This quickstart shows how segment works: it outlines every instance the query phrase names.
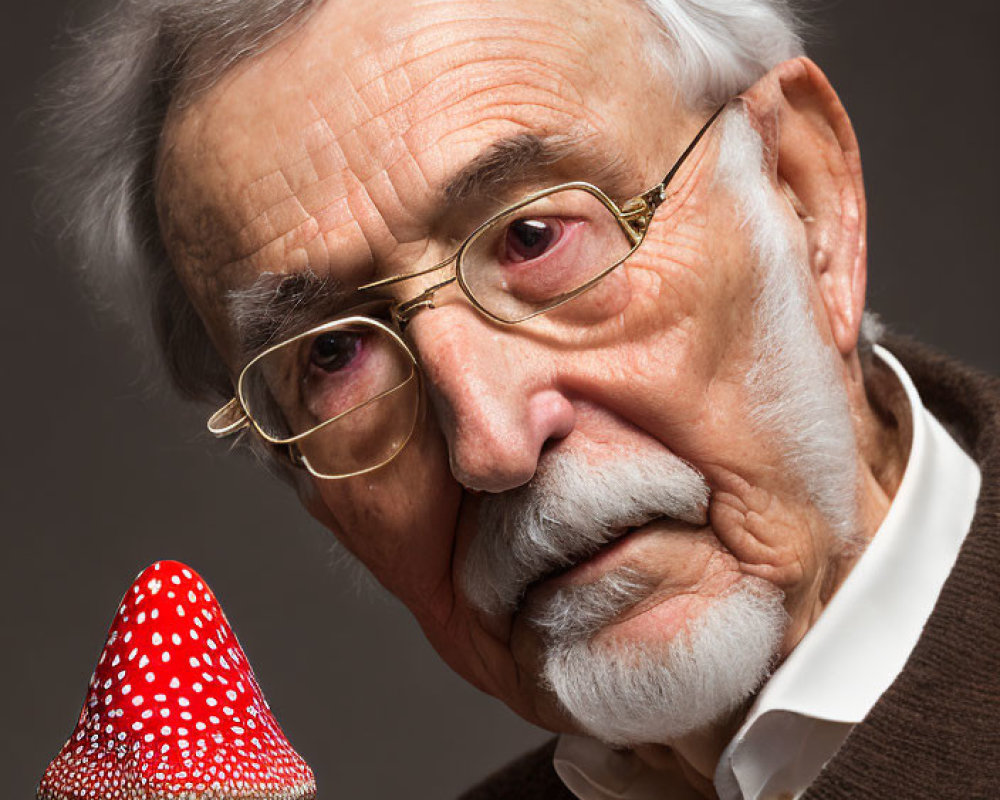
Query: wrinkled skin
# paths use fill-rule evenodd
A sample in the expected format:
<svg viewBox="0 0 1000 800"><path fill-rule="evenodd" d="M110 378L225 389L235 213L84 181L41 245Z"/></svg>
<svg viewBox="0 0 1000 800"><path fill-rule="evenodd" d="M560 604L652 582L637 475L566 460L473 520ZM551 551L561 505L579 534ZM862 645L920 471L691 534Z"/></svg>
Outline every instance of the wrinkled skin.
<svg viewBox="0 0 1000 800"><path fill-rule="evenodd" d="M553 448L587 447L612 457L622 449L667 448L701 470L713 490L707 525L697 530L661 527L632 534L599 569L634 561L662 579L650 609L620 625L620 637L670 636L744 575L764 577L784 591L791 621L781 655L795 646L849 570L855 556L844 555L768 437L749 426L745 376L752 359L751 308L756 287L750 252L731 198L711 179L719 138L709 135L675 179L676 196L658 212L645 245L593 293L567 312L574 326L545 321L511 328L491 324L453 290L438 295L438 307L418 313L406 333L420 360L430 401L414 439L393 463L375 473L340 481L316 481L307 508L413 612L432 644L455 670L529 720L556 731L574 729L537 682L538 640L516 614L488 617L470 607L458 587L463 555L476 531L477 493L508 490L529 480ZM612 164L619 185L600 184L620 200L655 184L708 116L681 107L667 78L637 64L646 18L632 3L495 0L420 3L386 0L376 6L328 0L298 28L169 115L159 157L157 191L162 230L176 269L234 377L242 365L224 293L250 285L262 272L331 274L353 285L437 263L489 211L472 204L442 219L440 189L457 170L496 139L516 133L573 134L581 139L575 153L541 170L527 189L575 179L602 181ZM859 442L861 535L870 537L888 506L905 457L890 414L875 415L866 399L856 348L865 284L864 200L856 145L845 113L817 67L802 59L780 65L743 96L772 156L769 175L813 272L809 297L823 342L836 351ZM719 729L671 744L693 781L709 776L728 731ZM412 283L400 288L401 298L420 291Z"/></svg>

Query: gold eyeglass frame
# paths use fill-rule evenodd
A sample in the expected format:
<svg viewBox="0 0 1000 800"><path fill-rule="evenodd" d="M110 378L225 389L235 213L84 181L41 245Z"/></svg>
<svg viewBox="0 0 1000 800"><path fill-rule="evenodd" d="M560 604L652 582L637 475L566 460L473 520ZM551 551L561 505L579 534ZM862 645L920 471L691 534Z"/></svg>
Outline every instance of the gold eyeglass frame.
<svg viewBox="0 0 1000 800"><path fill-rule="evenodd" d="M688 157L728 104L722 104L707 120L661 181L650 189L618 205L599 188L591 183L579 181L565 183L536 192L505 208L479 225L448 258L431 267L414 272L389 277L358 286L359 292L382 288L434 273L455 264L455 274L430 286L414 298L394 304L391 309L393 320L402 330L420 308L434 308L433 296L441 289L456 282L469 302L482 314L493 321L505 325L515 325L552 310L577 297L590 289L625 261L641 246L655 212L667 198L666 188ZM507 319L492 312L480 303L467 283L462 267L462 256L486 231L491 230L496 223L514 214L519 210L545 197L569 190L581 190L593 196L614 216L631 243L629 251L618 260L575 289L557 296L531 313L514 319Z"/></svg>
<svg viewBox="0 0 1000 800"><path fill-rule="evenodd" d="M707 120L659 183L619 205L595 185L580 181L565 183L533 193L490 217L476 228L446 260L426 269L373 281L358 287L358 293L379 289L440 271L454 264L455 274L430 286L413 298L391 304L389 312L397 328L402 331L416 312L423 308L434 308L434 295L444 287L457 282L463 294L479 313L501 325L515 325L557 308L589 290L625 261L641 246L656 210L667 200L667 187L694 149L729 103L719 107ZM235 396L209 417L207 428L216 438L224 438L251 427L268 443L275 446L287 446L290 459L295 465L304 467L315 477L333 480L363 475L383 467L400 453L412 437L420 409L415 410L413 423L407 437L392 454L378 464L345 474L327 475L315 470L296 447L296 443L341 419L401 389L413 380L420 381L420 371L416 356L397 331L380 320L352 313L348 316L337 317L272 346L255 356L243 367L237 380ZM481 304L467 284L462 267L462 257L469 247L498 222L542 198L568 190L581 190L593 196L613 215L631 243L629 251L621 258L575 289L557 296L543 306L518 319L506 319L492 312ZM407 355L412 363L412 372L403 382L293 437L275 437L266 433L247 411L244 396L244 382L249 369L273 352L296 342L349 324L360 324L377 328L388 335Z"/></svg>
<svg viewBox="0 0 1000 800"><path fill-rule="evenodd" d="M333 319L282 341L264 350L248 362L241 371L237 382L236 395L208 419L207 428L216 438L225 438L251 426L262 439L273 446L287 446L290 459L294 464L302 466L316 477L324 479L337 479L357 476L380 468L391 461L406 445L412 437L419 414L419 408L414 410L413 420L405 439L391 455L372 466L347 473L332 475L322 473L315 469L295 445L305 438L329 426L348 415L368 406L402 389L415 380L420 381L420 370L412 350L392 327L373 317L352 314ZM276 437L266 432L246 410L245 379L252 367L280 349L293 345L299 341L350 325L359 325L375 328L387 335L409 358L411 369L409 376L401 382L303 432L290 437Z"/></svg>

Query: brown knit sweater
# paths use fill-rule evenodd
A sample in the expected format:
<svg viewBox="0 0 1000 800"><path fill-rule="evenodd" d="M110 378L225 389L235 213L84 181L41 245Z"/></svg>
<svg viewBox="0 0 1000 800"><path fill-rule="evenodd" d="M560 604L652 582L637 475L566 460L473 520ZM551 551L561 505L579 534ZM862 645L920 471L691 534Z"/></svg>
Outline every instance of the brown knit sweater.
<svg viewBox="0 0 1000 800"><path fill-rule="evenodd" d="M1000 565L1000 380L965 367L913 341L892 337L885 342L911 375L925 405L980 465L983 481L971 529L927 625L901 674L852 733L804 796L806 800L853 798L1000 800ZM572 800L573 796L563 785L551 766L555 740L529 753L463 795L462 800Z"/></svg>

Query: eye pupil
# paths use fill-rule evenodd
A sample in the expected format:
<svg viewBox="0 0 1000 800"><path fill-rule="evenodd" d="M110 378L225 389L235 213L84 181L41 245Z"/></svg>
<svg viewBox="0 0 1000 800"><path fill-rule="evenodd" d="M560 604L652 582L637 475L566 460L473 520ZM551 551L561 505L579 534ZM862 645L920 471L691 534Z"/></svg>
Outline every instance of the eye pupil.
<svg viewBox="0 0 1000 800"><path fill-rule="evenodd" d="M556 233L551 225L544 220L530 219L521 219L510 224L507 230L507 248L509 257L515 261L524 261L539 257L546 251L556 237Z"/></svg>
<svg viewBox="0 0 1000 800"><path fill-rule="evenodd" d="M320 334L313 343L310 359L315 366L326 371L331 372L341 369L353 358L357 351L360 341L360 334L341 332Z"/></svg>

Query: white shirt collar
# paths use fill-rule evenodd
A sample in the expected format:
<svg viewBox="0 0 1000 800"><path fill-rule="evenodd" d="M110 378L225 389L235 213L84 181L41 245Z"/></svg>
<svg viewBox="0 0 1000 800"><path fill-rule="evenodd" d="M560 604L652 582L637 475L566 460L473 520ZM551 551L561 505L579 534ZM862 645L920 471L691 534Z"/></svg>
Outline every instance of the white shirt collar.
<svg viewBox="0 0 1000 800"><path fill-rule="evenodd" d="M981 481L978 467L925 408L907 373L892 355L876 345L877 356L898 376L911 408L913 435L908 462L896 495L873 540L811 629L763 688L740 729L723 754L714 776L721 800L752 800L801 794L903 668L949 574L971 522ZM580 800L648 800L682 788L673 776L654 776L636 759L584 737L562 736L555 752L554 769Z"/></svg>

